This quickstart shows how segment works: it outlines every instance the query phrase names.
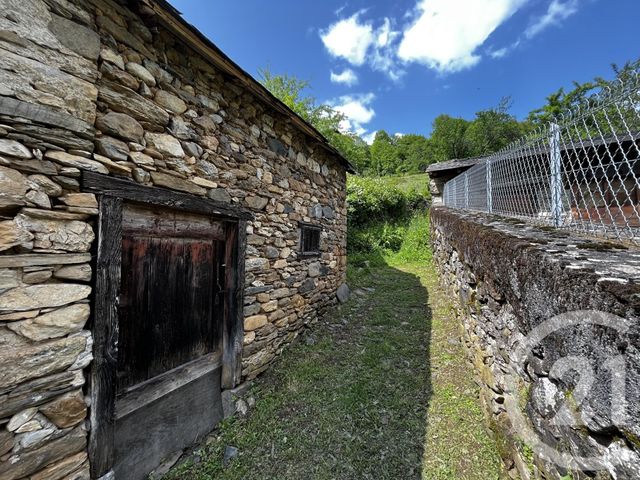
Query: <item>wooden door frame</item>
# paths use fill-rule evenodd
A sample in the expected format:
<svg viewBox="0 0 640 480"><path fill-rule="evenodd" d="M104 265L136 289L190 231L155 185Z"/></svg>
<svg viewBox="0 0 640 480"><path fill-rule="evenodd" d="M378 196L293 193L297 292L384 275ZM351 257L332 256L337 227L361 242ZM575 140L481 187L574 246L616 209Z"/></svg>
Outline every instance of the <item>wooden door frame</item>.
<svg viewBox="0 0 640 480"><path fill-rule="evenodd" d="M118 328L118 298L120 291L122 226L124 201L179 210L215 217L225 222L226 228L225 253L225 265L235 267L225 269L224 315L222 333L222 358L221 389L234 388L240 382L244 326L243 309L247 221L254 217L246 210L232 205L160 188L143 186L130 181L90 172L82 172L82 191L97 194L99 203L98 236L95 269L96 275L92 327L94 345L90 376L90 396L91 400L90 419L89 455L92 478L110 478L114 459L115 411Z"/></svg>

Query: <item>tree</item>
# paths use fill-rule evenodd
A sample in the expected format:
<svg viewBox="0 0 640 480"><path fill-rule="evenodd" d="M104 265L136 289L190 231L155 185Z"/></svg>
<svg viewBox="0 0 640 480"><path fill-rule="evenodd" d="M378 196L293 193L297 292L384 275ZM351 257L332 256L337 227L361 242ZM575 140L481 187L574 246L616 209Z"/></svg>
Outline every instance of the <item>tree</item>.
<svg viewBox="0 0 640 480"><path fill-rule="evenodd" d="M640 59L632 62L627 62L624 66L612 65L612 69L615 75L614 80L607 80L601 77L597 77L592 81L583 83L573 82L573 88L567 92L562 88L547 97L547 102L544 106L529 113L528 120L535 125L545 125L559 119L561 115L575 110L579 107L586 108L593 105L595 99L592 95L604 90L615 94L627 86L637 82L637 77L640 73Z"/></svg>
<svg viewBox="0 0 640 480"><path fill-rule="evenodd" d="M432 143L425 136L414 134L406 134L396 139L396 144L399 152L400 162L396 169L396 173L415 173L424 172L427 166L435 161Z"/></svg>
<svg viewBox="0 0 640 480"><path fill-rule="evenodd" d="M395 173L400 161L396 144L395 138L391 137L385 130L379 130L376 134L373 142L370 148L371 156L371 170L375 175L380 176L387 175Z"/></svg>
<svg viewBox="0 0 640 480"><path fill-rule="evenodd" d="M340 132L336 130L324 132L325 137L329 140L330 144L340 152L344 157L348 159L358 172L364 175L369 173L371 161L370 151L369 146L361 137L354 133L350 132Z"/></svg>
<svg viewBox="0 0 640 480"><path fill-rule="evenodd" d="M553 121L557 121L561 115L574 109L579 105L597 88L597 84L592 82L581 84L574 82L574 88L566 93L563 87L546 97L547 102L544 106L529 113L528 119L533 125L540 126L549 124Z"/></svg>
<svg viewBox="0 0 640 480"><path fill-rule="evenodd" d="M437 161L441 161L459 158L467 158L470 154L470 149L465 134L469 126L470 122L461 118L455 118L445 114L436 117L433 123L433 127L431 137L434 157Z"/></svg>
<svg viewBox="0 0 640 480"><path fill-rule="evenodd" d="M481 111L476 113L476 117L470 124L465 132L465 138L471 156L482 156L491 154L497 152L511 143L519 139L525 132L525 127L513 116L508 113L511 103L510 97L505 97L499 102L498 106L492 109Z"/></svg>

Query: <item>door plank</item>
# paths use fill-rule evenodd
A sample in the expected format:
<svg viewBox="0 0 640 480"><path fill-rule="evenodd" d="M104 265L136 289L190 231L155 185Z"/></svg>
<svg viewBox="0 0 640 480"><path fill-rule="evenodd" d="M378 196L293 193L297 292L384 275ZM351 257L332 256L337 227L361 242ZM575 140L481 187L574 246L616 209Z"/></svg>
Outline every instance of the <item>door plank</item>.
<svg viewBox="0 0 640 480"><path fill-rule="evenodd" d="M119 395L116 401L116 419L119 420L135 411L148 405L166 395L181 388L187 384L221 366L221 354L216 352L202 357L142 383L138 384Z"/></svg>
<svg viewBox="0 0 640 480"><path fill-rule="evenodd" d="M196 379L182 387L160 398L146 407L134 411L117 422L117 432L116 459L114 470L116 479L143 480L148 478L148 474L163 460L174 453L199 441L212 430L222 418L222 406L220 386L220 369L218 368Z"/></svg>
<svg viewBox="0 0 640 480"><path fill-rule="evenodd" d="M218 342L216 323L221 321L222 312L216 312L214 306L217 284L215 276L215 241L196 240L181 238L168 238L132 237L125 235L122 242L123 258L122 299L120 307L120 344L118 360L118 392L214 351Z"/></svg>

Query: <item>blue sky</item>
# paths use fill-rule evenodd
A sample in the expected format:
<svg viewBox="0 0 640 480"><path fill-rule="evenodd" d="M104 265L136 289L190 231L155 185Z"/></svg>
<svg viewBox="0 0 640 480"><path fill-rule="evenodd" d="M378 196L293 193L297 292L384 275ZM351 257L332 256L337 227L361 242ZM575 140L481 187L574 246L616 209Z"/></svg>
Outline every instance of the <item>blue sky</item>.
<svg viewBox="0 0 640 480"><path fill-rule="evenodd" d="M274 73L288 73L311 82L310 94L342 111L350 119L344 126L369 139L379 128L393 133L416 133L428 135L434 118L442 113L471 119L476 111L494 107L504 95L513 97L512 113L522 120L531 109L544 105L545 97L562 86L570 87L573 80L584 82L598 76L612 77L611 62L620 64L640 57L639 41L635 33L640 12L640 0L258 0L169 0L179 11L237 63L257 79L259 68L267 67Z"/></svg>

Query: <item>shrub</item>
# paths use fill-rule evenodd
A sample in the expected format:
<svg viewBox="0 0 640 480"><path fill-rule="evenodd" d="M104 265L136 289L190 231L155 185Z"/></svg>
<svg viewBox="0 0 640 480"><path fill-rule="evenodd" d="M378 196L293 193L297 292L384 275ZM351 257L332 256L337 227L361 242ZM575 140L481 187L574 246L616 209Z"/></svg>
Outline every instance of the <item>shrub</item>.
<svg viewBox="0 0 640 480"><path fill-rule="evenodd" d="M386 220L401 219L409 213L409 204L410 198L415 204L415 199L406 194L396 187L392 187L380 179L357 177L350 177L348 182L347 191L348 217L350 226L356 227Z"/></svg>
<svg viewBox="0 0 640 480"><path fill-rule="evenodd" d="M383 222L375 224L369 224L368 226L359 228L351 227L348 232L347 247L349 252L361 252L365 253L380 250L398 251L401 247L404 239L405 227L401 225L395 225L390 223Z"/></svg>
<svg viewBox="0 0 640 480"><path fill-rule="evenodd" d="M428 260L431 254L430 245L430 240L429 217L425 211L424 213L419 213L412 217L406 227L402 244L397 255L398 260L405 261Z"/></svg>
<svg viewBox="0 0 640 480"><path fill-rule="evenodd" d="M406 260L423 258L425 249L428 251L428 223L425 211L428 206L428 197L423 193L418 192L414 187L402 189L397 186L399 182L392 182L387 178L375 178L349 177L347 191L348 211L348 229L347 246L350 257L355 259L354 255L379 256L390 254L401 254Z"/></svg>

